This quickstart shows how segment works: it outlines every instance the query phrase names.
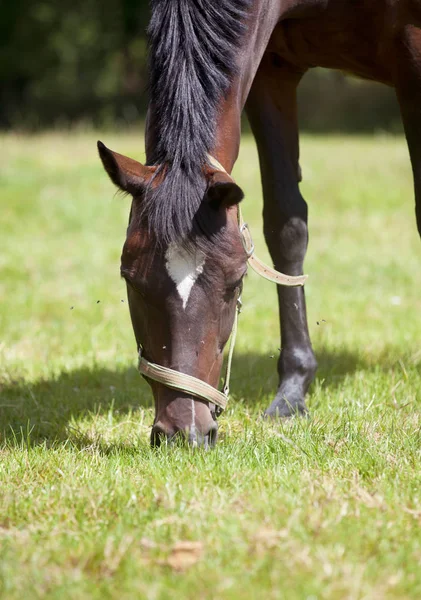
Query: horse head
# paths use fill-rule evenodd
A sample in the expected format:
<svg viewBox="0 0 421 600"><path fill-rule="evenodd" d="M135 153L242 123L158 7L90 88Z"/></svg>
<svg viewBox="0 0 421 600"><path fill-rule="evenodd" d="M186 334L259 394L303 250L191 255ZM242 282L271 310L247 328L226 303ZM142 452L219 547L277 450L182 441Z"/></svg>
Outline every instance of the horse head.
<svg viewBox="0 0 421 600"><path fill-rule="evenodd" d="M168 175L165 168L146 166L110 150L99 142L98 147L102 162L113 183L133 197L128 228L121 259L121 275L126 281L131 318L138 348L147 362L193 377L214 388L218 387L223 359L223 351L232 330L243 279L247 269L247 257L238 223L238 204L243 197L242 191L220 165L207 164L202 167L199 188L202 198L185 236L169 240L151 227L148 196L158 192ZM193 445L213 445L216 440L217 428L214 403L187 392L174 389L148 377L155 399L155 418L151 438L154 446L182 432ZM166 198L168 206L172 198Z"/></svg>

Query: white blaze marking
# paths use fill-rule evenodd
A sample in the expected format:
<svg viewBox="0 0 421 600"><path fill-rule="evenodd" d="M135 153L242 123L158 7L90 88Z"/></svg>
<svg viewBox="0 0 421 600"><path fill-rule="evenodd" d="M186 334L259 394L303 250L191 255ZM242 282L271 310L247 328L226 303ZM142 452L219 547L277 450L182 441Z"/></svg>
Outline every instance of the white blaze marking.
<svg viewBox="0 0 421 600"><path fill-rule="evenodd" d="M175 243L171 243L168 247L166 254L166 267L169 275L176 285L178 293L183 303L183 309L185 309L192 289L197 279L202 272L205 261L205 255L200 251L190 252L181 246L177 246Z"/></svg>
<svg viewBox="0 0 421 600"><path fill-rule="evenodd" d="M192 400L192 421L190 431L190 433L193 437L195 434L195 402L193 398ZM194 445L198 444L197 443L196 440L193 444Z"/></svg>

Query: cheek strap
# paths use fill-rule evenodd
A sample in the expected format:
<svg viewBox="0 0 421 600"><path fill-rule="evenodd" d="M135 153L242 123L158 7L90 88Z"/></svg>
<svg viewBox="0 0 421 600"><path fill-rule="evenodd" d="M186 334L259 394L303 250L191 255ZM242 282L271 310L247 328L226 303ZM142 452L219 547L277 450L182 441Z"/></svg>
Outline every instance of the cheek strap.
<svg viewBox="0 0 421 600"><path fill-rule="evenodd" d="M255 272L262 277L278 285L289 287L295 287L304 285L308 277L307 275L291 276L284 274L263 263L254 253L255 248L248 225L243 220L240 206L238 206L238 223L242 237L243 245L248 257L248 263ZM210 165L214 168L226 174L231 177L226 170L216 158L209 154L207 157Z"/></svg>

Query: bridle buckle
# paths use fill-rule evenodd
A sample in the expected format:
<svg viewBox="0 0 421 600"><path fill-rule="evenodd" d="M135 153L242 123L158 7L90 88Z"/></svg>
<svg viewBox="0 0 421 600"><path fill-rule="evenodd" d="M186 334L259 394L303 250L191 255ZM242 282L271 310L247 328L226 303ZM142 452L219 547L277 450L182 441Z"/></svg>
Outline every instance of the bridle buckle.
<svg viewBox="0 0 421 600"><path fill-rule="evenodd" d="M248 257L250 257L254 254L255 246L247 223L242 223L240 226L240 232L242 237L242 241L243 247Z"/></svg>

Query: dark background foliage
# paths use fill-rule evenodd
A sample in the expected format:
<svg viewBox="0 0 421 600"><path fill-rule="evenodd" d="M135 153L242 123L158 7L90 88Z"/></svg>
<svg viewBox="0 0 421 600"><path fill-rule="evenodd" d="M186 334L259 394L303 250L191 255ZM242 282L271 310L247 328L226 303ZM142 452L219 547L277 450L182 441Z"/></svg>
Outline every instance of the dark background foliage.
<svg viewBox="0 0 421 600"><path fill-rule="evenodd" d="M147 45L145 32L149 17L148 0L1 0L0 39L0 128L36 129L85 123L96 126L116 126L129 125L144 118L147 101ZM383 86L345 77L339 73L316 69L305 77L300 88L300 120L302 128L315 131L347 131L400 130L399 112L393 91Z"/></svg>

